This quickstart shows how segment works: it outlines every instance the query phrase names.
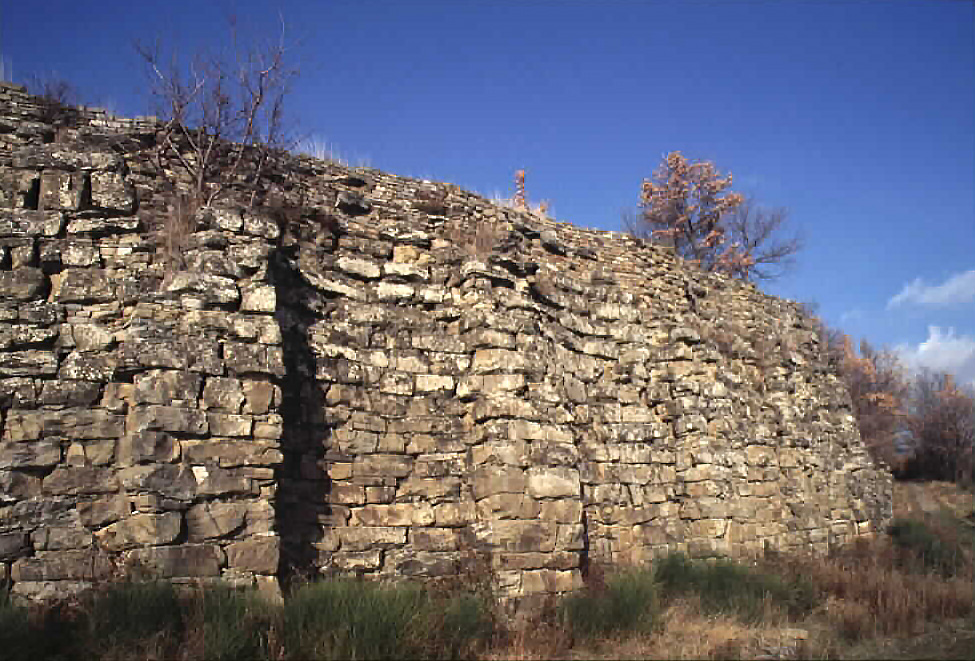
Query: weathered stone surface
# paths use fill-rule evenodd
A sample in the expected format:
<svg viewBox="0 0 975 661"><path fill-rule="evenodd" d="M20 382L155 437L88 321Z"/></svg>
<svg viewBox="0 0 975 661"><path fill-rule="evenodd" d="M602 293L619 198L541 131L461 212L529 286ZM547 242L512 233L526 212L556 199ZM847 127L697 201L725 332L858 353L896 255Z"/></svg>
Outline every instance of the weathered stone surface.
<svg viewBox="0 0 975 661"><path fill-rule="evenodd" d="M134 403L139 404L170 404L175 400L195 401L199 396L203 379L200 375L185 371L171 370L149 370L134 377Z"/></svg>
<svg viewBox="0 0 975 661"><path fill-rule="evenodd" d="M671 251L618 234L579 229L535 213L502 207L454 186L300 159L273 173L266 214L231 186L216 209L202 209L175 256L167 254L154 219L175 202L136 140L118 141L112 130L153 132L153 125L78 111L76 129L94 140L39 143L54 132L23 92L1 88L0 120L15 155L0 165L0 350L0 550L0 581L9 574L16 595L61 595L91 583L77 555L93 541L112 562L122 559L169 577L244 580L255 573L269 583L280 565L315 571L430 577L455 572L468 549L490 554L502 595L534 597L578 588L583 549L592 562L642 562L667 551L712 555L801 546L818 551L881 528L891 515L889 476L870 461L857 434L847 391L823 358L817 327L796 305L679 261ZM93 145L117 144L118 154Z"/></svg>
<svg viewBox="0 0 975 661"><path fill-rule="evenodd" d="M0 469L23 468L42 468L56 466L62 459L60 443L56 441L34 441L32 442L0 442Z"/></svg>
<svg viewBox="0 0 975 661"><path fill-rule="evenodd" d="M244 525L244 521L247 510L247 505L243 503L215 503L203 503L194 506L189 509L186 516L189 539L195 541L224 537L238 530Z"/></svg>
<svg viewBox="0 0 975 661"><path fill-rule="evenodd" d="M46 297L49 286L48 279L40 269L30 267L26 267L11 271L0 271L0 299L7 299L15 301L26 301L42 299Z"/></svg>
<svg viewBox="0 0 975 661"><path fill-rule="evenodd" d="M136 197L134 187L126 181L122 174L115 172L94 172L90 175L91 195L91 201L94 206L110 211L126 214L134 213L136 206Z"/></svg>
<svg viewBox="0 0 975 661"><path fill-rule="evenodd" d="M229 568L233 569L267 575L276 574L278 570L280 551L280 543L278 539L273 537L247 540L231 544L226 549Z"/></svg>
<svg viewBox="0 0 975 661"><path fill-rule="evenodd" d="M175 274L165 288L166 292L199 302L202 306L223 306L236 304L240 299L240 292L234 280L224 277L196 272L180 271Z"/></svg>
<svg viewBox="0 0 975 661"><path fill-rule="evenodd" d="M14 532L12 533L0 533L0 561L10 561L27 554L29 550L29 540L27 534L22 532Z"/></svg>
<svg viewBox="0 0 975 661"><path fill-rule="evenodd" d="M198 481L193 472L188 466L151 464L124 468L118 471L119 480L126 491L140 493L155 493L178 500L191 500L197 493Z"/></svg>
<svg viewBox="0 0 975 661"><path fill-rule="evenodd" d="M208 431L208 423L206 414L195 409L167 406L148 405L138 406L131 409L126 419L126 431L130 434L136 434L146 431L158 431L199 435Z"/></svg>
<svg viewBox="0 0 975 661"><path fill-rule="evenodd" d="M113 470L109 468L78 466L56 468L52 473L43 480L43 493L53 495L70 495L112 493L118 490L119 485Z"/></svg>
<svg viewBox="0 0 975 661"><path fill-rule="evenodd" d="M135 566L162 578L181 577L199 577L218 576L226 558L220 547L212 544L185 544L178 546L169 546L135 549L127 553L126 559Z"/></svg>
<svg viewBox="0 0 975 661"><path fill-rule="evenodd" d="M26 581L79 580L91 581L107 578L115 568L106 556L87 550L70 550L40 557L20 559L13 563L11 570L11 577L16 582Z"/></svg>
<svg viewBox="0 0 975 661"><path fill-rule="evenodd" d="M180 457L180 445L172 436L164 432L148 431L129 432L119 440L118 461L121 466L128 466L144 463L171 463L177 461Z"/></svg>
<svg viewBox="0 0 975 661"><path fill-rule="evenodd" d="M182 515L178 512L168 512L161 514L138 513L103 528L96 533L97 540L100 546L109 551L118 551L131 548L147 546L154 546L172 543L180 534L182 527Z"/></svg>
<svg viewBox="0 0 975 661"><path fill-rule="evenodd" d="M99 269L84 269L73 268L65 270L52 278L52 295L54 300L60 303L103 303L117 300L114 285L115 279L110 271Z"/></svg>
<svg viewBox="0 0 975 661"><path fill-rule="evenodd" d="M56 237L64 226L64 214L57 211L41 211L0 209L0 238L43 237Z"/></svg>
<svg viewBox="0 0 975 661"><path fill-rule="evenodd" d="M31 535L31 542L34 548L41 551L58 551L68 549L82 549L89 548L93 541L93 537L89 530L79 526L74 527L47 527L34 531Z"/></svg>

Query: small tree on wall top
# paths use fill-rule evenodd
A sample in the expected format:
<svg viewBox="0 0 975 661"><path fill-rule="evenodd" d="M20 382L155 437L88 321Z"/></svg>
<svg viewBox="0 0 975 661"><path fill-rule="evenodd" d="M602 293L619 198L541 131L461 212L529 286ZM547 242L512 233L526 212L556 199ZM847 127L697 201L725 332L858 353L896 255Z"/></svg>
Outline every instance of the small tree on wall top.
<svg viewBox="0 0 975 661"><path fill-rule="evenodd" d="M676 150L665 157L660 168L642 184L641 197L642 214L627 227L631 233L659 244L672 246L678 255L701 266L704 270L724 272L744 280L775 277L776 273L766 267L773 265L781 265L799 249L798 240L776 241L774 235L785 219L784 211L767 212L756 208L739 193L731 191L732 174L722 175L710 161L690 162Z"/></svg>

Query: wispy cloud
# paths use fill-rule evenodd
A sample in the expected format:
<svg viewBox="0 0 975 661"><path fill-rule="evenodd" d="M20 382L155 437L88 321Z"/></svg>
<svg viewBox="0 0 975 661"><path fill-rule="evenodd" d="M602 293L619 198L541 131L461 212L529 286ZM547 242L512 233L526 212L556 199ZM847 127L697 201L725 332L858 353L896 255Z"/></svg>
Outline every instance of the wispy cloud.
<svg viewBox="0 0 975 661"><path fill-rule="evenodd" d="M865 313L861 309L855 308L843 312L840 316L840 323L845 325L846 324L859 321L865 317Z"/></svg>
<svg viewBox="0 0 975 661"><path fill-rule="evenodd" d="M900 344L894 348L910 371L917 372L925 368L934 371L954 374L957 383L970 383L975 387L975 336L965 335L956 335L953 327L944 331L939 326L928 326L928 339L916 345Z"/></svg>
<svg viewBox="0 0 975 661"><path fill-rule="evenodd" d="M917 278L903 287L901 291L890 299L887 303L887 310L901 305L944 306L960 305L975 302L975 268L952 276L939 285L927 285L922 278Z"/></svg>

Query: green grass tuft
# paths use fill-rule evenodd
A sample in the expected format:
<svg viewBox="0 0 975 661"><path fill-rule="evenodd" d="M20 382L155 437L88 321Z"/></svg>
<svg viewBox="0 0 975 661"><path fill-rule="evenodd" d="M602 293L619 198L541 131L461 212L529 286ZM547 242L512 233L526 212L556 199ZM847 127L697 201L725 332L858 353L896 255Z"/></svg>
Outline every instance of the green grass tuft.
<svg viewBox="0 0 975 661"><path fill-rule="evenodd" d="M605 636L618 633L651 633L656 625L658 613L657 589L653 571L649 569L637 569L620 573L610 577L603 586L596 588L587 588L581 592L565 596L560 603L560 620L576 635L586 638Z"/></svg>

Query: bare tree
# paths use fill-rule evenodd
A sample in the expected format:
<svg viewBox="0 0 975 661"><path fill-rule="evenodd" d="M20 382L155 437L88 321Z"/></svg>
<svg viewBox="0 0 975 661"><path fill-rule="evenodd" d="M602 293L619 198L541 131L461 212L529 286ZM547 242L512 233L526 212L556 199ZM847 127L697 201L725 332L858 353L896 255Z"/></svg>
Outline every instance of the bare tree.
<svg viewBox="0 0 975 661"><path fill-rule="evenodd" d="M802 243L797 235L784 236L784 232L788 219L787 211L782 208L767 209L757 205L752 198L746 198L743 202L732 210L725 219L729 239L733 245L738 245L743 253L749 255L751 263L746 275L747 279L760 280L775 280L794 265L794 256L802 247Z"/></svg>
<svg viewBox="0 0 975 661"><path fill-rule="evenodd" d="M975 388L968 386L957 387L951 374L922 371L914 380L911 394L909 424L914 446L914 454L908 465L910 472L917 477L970 483L975 477L975 465L973 461L973 445L975 441Z"/></svg>
<svg viewBox="0 0 975 661"><path fill-rule="evenodd" d="M267 163L276 148L285 148L284 101L298 69L289 64L283 18L277 39L267 43L240 44L235 20L230 18L230 47L227 53L198 53L184 66L175 51L162 48L158 42L151 47L137 43L136 48L145 64L162 123L155 140L155 154L160 173L169 182L175 201L163 224L163 244L170 273L180 259L180 247L186 236L194 230L198 210L212 205L234 187L250 193L248 205L253 206L261 192Z"/></svg>
<svg viewBox="0 0 975 661"><path fill-rule="evenodd" d="M157 156L164 172L181 171L172 178L186 180L190 185L189 195L198 206L210 206L233 185L244 184L251 188L253 202L271 149L284 146L284 102L291 80L299 71L288 64L283 20L278 38L269 44L242 46L238 41L236 23L230 18L231 46L229 55L197 54L188 65L182 67L175 52L165 53L158 43L151 48L140 44L135 47L146 64L152 84L151 92L159 103L163 124L157 139Z"/></svg>

